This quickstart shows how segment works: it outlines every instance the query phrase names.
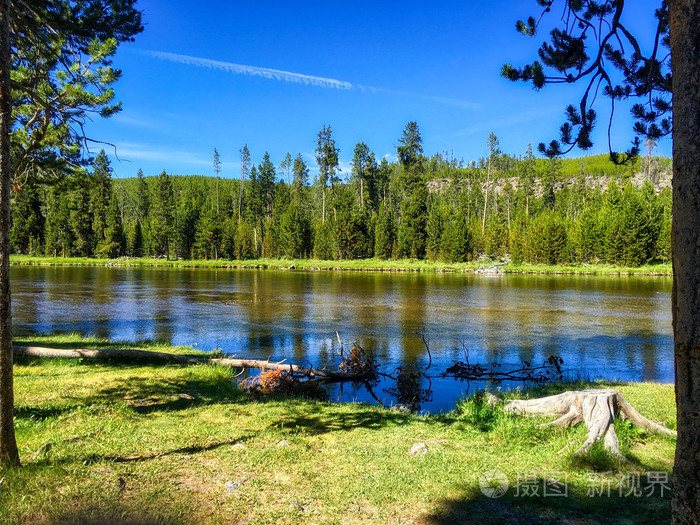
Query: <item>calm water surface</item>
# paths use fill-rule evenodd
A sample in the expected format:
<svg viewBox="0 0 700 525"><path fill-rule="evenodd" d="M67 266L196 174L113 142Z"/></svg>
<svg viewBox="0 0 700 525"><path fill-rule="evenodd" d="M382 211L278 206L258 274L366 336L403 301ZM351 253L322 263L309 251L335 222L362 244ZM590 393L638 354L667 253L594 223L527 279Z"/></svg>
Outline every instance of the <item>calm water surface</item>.
<svg viewBox="0 0 700 525"><path fill-rule="evenodd" d="M671 278L561 276L392 273L77 267L11 267L15 334L77 331L115 340L157 339L207 350L218 348L238 356L279 359L334 368L338 367L336 329L345 341L356 339L380 361L382 370L391 371L401 365L425 366L428 359L418 333L427 335L433 355L432 373L437 374L464 357L463 346L468 350L471 363L503 362L504 367L526 361L539 364L552 354L561 356L569 373L581 377L673 382L673 349L670 308ZM422 407L428 410L449 410L460 395L479 386L446 379L433 379L434 400ZM335 386L332 398L369 400L368 393ZM377 394L391 402L379 385Z"/></svg>

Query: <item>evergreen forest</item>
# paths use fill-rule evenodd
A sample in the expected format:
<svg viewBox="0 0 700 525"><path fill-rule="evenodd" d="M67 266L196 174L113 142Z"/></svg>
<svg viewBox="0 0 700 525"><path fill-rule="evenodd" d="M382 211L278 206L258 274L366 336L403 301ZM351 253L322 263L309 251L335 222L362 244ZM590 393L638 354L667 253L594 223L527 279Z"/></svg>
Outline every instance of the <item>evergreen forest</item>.
<svg viewBox="0 0 700 525"><path fill-rule="evenodd" d="M339 153L330 126L324 126L315 140L315 162L310 166L300 153L294 159L289 153L276 165L267 152L256 165L246 145L240 151L240 176L220 178L221 160L214 149L213 176L165 174L113 179L109 159L102 150L89 168L49 184L13 186L11 250L17 254L114 258L143 256L191 259L314 258L328 260L373 258L390 259L421 259L461 262L485 257L537 264L604 263L631 266L670 260L671 200L670 179L671 159L641 155L630 165L617 166L604 155L572 159L537 159L530 148L518 157L503 153L493 132L486 141L484 157L466 164L445 153L425 156L418 124L409 121L398 141L395 161L379 160L363 141L354 146L350 173L340 172Z"/></svg>

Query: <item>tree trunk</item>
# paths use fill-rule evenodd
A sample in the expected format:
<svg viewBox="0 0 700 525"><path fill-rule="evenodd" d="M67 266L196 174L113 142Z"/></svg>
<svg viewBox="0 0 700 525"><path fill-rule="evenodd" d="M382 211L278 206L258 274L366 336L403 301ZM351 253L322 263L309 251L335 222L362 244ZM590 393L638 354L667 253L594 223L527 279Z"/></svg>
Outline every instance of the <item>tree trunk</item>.
<svg viewBox="0 0 700 525"><path fill-rule="evenodd" d="M669 9L673 80L673 196L672 239L673 285L672 302L678 435L673 475L672 511L674 523L700 523L700 212L700 149L697 144L700 133L700 3L695 0L669 0Z"/></svg>
<svg viewBox="0 0 700 525"><path fill-rule="evenodd" d="M526 204L525 213L526 217L529 217L529 195L526 195Z"/></svg>
<svg viewBox="0 0 700 525"><path fill-rule="evenodd" d="M605 446L615 455L622 457L614 426L614 417L618 415L646 431L675 436L675 432L644 417L626 401L619 391L611 389L590 389L581 391L570 391L557 395L531 400L512 400L505 403L504 410L508 412L522 414L554 415L559 416L556 420L540 426L569 426L584 422L589 430L589 434L586 440L576 453L587 452L596 441L603 436Z"/></svg>
<svg viewBox="0 0 700 525"><path fill-rule="evenodd" d="M11 117L11 82L10 78L11 58L9 21L10 11L10 0L0 0L0 465L20 465L14 429L14 411L12 330L9 267L10 201L10 183L11 175L9 138Z"/></svg>
<svg viewBox="0 0 700 525"><path fill-rule="evenodd" d="M38 347L15 346L14 355L21 356L56 358L90 358L103 359L118 358L169 361L179 362L187 364L214 364L236 368L250 368L270 370L284 370L300 375L305 375L311 378L319 378L333 380L357 380L362 379L363 375L354 373L313 368L278 362L273 362L266 360L243 359L233 358L211 358L186 356L161 352L132 349L73 349L69 350Z"/></svg>

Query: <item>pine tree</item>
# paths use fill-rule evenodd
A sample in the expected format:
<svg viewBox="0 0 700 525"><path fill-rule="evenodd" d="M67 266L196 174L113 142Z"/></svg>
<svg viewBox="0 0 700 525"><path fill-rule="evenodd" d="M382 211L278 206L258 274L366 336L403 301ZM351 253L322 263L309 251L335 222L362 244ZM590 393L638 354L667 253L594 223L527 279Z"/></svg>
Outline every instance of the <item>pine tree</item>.
<svg viewBox="0 0 700 525"><path fill-rule="evenodd" d="M531 144L528 144L524 160L522 161L520 170L519 171L519 184L518 191L524 204L524 213L527 218L530 213L530 202L534 196L534 187L536 176L536 160L534 156Z"/></svg>
<svg viewBox="0 0 700 525"><path fill-rule="evenodd" d="M290 258L296 258L307 257L311 251L310 241L311 233L311 229L308 216L303 212L299 203L293 200L282 215L281 224L281 232L282 244L285 257Z"/></svg>
<svg viewBox="0 0 700 525"><path fill-rule="evenodd" d="M139 168L137 175L136 190L135 207L136 219L139 224L140 236L142 241L140 254L145 255L149 246L148 235L150 220L149 221L150 205L150 194L148 184L144 177L143 171Z"/></svg>
<svg viewBox="0 0 700 525"><path fill-rule="evenodd" d="M222 231L221 256L230 259L234 259L236 256L236 244L237 222L232 218L224 219Z"/></svg>
<svg viewBox="0 0 700 525"><path fill-rule="evenodd" d="M172 182L168 174L164 170L156 180L151 198L150 228L150 234L151 252L156 256L164 256L168 258L174 254L173 246L175 234L174 198L173 191Z"/></svg>
<svg viewBox="0 0 700 525"><path fill-rule="evenodd" d="M90 189L89 185L90 181L88 176L83 175L78 178L76 176L77 187L72 193L71 197L70 218L70 222L73 232L73 236L74 240L72 252L74 255L82 257L89 257L93 255L94 240L93 223L90 207Z"/></svg>
<svg viewBox="0 0 700 525"><path fill-rule="evenodd" d="M45 218L42 212L42 202L37 189L33 185L29 184L22 187L16 186L14 194L14 199L12 205L12 229L10 233L10 244L12 253L37 254L41 251L44 241Z"/></svg>
<svg viewBox="0 0 700 525"><path fill-rule="evenodd" d="M221 249L221 245L223 238L223 232L219 218L215 210L211 209L200 215L195 228L195 253L197 257L207 259L218 259Z"/></svg>
<svg viewBox="0 0 700 525"><path fill-rule="evenodd" d="M280 163L280 171L286 171L287 175L287 183L291 188L292 182L291 178L292 160L291 155L288 151Z"/></svg>
<svg viewBox="0 0 700 525"><path fill-rule="evenodd" d="M391 168L386 158L383 157L374 175L374 182L375 194L373 198L374 200L374 209L378 210L380 205L386 203L390 185L390 178Z"/></svg>
<svg viewBox="0 0 700 525"><path fill-rule="evenodd" d="M392 209L385 204L382 204L379 209L378 216L375 228L375 248L374 252L376 257L383 259L391 259L394 252L394 245L396 237L395 231L394 216Z"/></svg>
<svg viewBox="0 0 700 525"><path fill-rule="evenodd" d="M496 211L491 216L490 220L488 221L486 230L484 233L484 239L485 251L490 257L495 258L502 256L507 251L508 241L508 231L506 218L503 213L499 211L498 206L499 199L497 195L493 200Z"/></svg>
<svg viewBox="0 0 700 525"><path fill-rule="evenodd" d="M177 208L175 215L175 252L177 257L187 259L195 258L196 252L195 247L197 231L197 225L200 218L202 205L201 201L202 195L196 197L189 192L181 197L181 204Z"/></svg>
<svg viewBox="0 0 700 525"><path fill-rule="evenodd" d="M110 258L116 258L125 254L126 243L118 200L116 195L112 195L109 205L106 221L105 236L104 240L98 247L98 255Z"/></svg>
<svg viewBox="0 0 700 525"><path fill-rule="evenodd" d="M358 207L361 208L365 206L367 201L372 201L372 196L374 193L373 174L376 170L376 163L374 154L364 142L356 143L351 163L352 167L352 174L357 184L358 190Z"/></svg>
<svg viewBox="0 0 700 525"><path fill-rule="evenodd" d="M241 161L240 160L241 168L241 173L239 191L238 214L238 221L240 222L242 219L243 213L244 183L245 179L249 172L251 160L250 152L246 143L240 151Z"/></svg>
<svg viewBox="0 0 700 525"><path fill-rule="evenodd" d="M356 208L354 195L349 187L339 188L337 195L337 220L332 221L335 225L334 232L336 254L339 259L346 259L367 258L372 256L374 249L374 238L373 223L370 212L366 207L360 209Z"/></svg>
<svg viewBox="0 0 700 525"><path fill-rule="evenodd" d="M603 246L604 260L609 263L614 264L621 264L623 258L624 248L624 224L622 218L622 214L621 193L616 183L611 181L603 196L603 204L599 216L603 234Z"/></svg>
<svg viewBox="0 0 700 525"><path fill-rule="evenodd" d="M542 197L543 205L548 209L554 209L555 205L555 182L558 177L559 172L561 168L561 160L556 157L551 157L547 167L543 172L541 177Z"/></svg>
<svg viewBox="0 0 700 525"><path fill-rule="evenodd" d="M331 200L333 201L335 197L335 185L338 180L337 175L339 160L339 149L336 148L334 139L332 137L332 131L330 126L323 126L322 130L318 133L316 152L316 160L319 167L319 180L322 196L322 222L325 223L326 219L326 189L329 183L331 187Z"/></svg>
<svg viewBox="0 0 700 525"><path fill-rule="evenodd" d="M253 238L255 256L259 255L262 249L262 226L265 216L263 190L259 179L257 166L252 166L250 173L250 180L247 189L245 201L246 201L246 217L250 226L252 227L252 240Z"/></svg>
<svg viewBox="0 0 700 525"><path fill-rule="evenodd" d="M487 178L484 193L484 203L481 232L483 236L485 229L488 205L488 198L490 189L492 168L500 154L499 141L495 134L492 131L487 138L487 144L489 151L489 155L487 165Z"/></svg>
<svg viewBox="0 0 700 525"><path fill-rule="evenodd" d="M576 239L575 239L577 259L581 262L592 263L596 262L604 255L601 251L601 247L603 243L603 233L600 221L599 212L596 208L589 206L583 210L576 222Z"/></svg>
<svg viewBox="0 0 700 525"><path fill-rule="evenodd" d="M468 221L467 216L463 209L456 209L445 222L445 231L442 240L442 245L441 249L444 259L453 262L464 262L471 260L473 251L473 244Z"/></svg>
<svg viewBox="0 0 700 525"><path fill-rule="evenodd" d="M258 168L258 182L262 209L261 214L265 221L271 221L273 213L273 204L275 197L275 189L276 173L274 165L271 160L268 152L264 152L263 159Z"/></svg>
<svg viewBox="0 0 700 525"><path fill-rule="evenodd" d="M139 168L137 175L137 189L136 206L138 214L142 224L147 220L150 210L150 201L148 184L144 177L143 171Z"/></svg>
<svg viewBox="0 0 700 525"><path fill-rule="evenodd" d="M309 170L300 153L298 154L294 161L292 170L294 178L292 185L292 201L293 201L300 205L306 201L306 191L308 183L308 176Z"/></svg>
<svg viewBox="0 0 700 525"><path fill-rule="evenodd" d="M90 208L89 212L92 219L92 240L95 245L89 250L96 254L104 256L106 236L107 220L108 211L112 195L111 169L110 164L104 150L101 150L93 164L93 173L90 178Z"/></svg>
<svg viewBox="0 0 700 525"><path fill-rule="evenodd" d="M422 144L422 138L416 121L409 121L406 126L399 141L400 146L397 146L397 153L400 164L405 171L408 171L422 161L422 155L423 151Z"/></svg>
<svg viewBox="0 0 700 525"><path fill-rule="evenodd" d="M219 175L221 171L221 163L220 156L218 150L214 147L213 162L213 166L215 174L216 180L216 208L217 216L220 212L219 187Z"/></svg>
<svg viewBox="0 0 700 525"><path fill-rule="evenodd" d="M313 251L315 258L323 260L332 260L337 252L334 243L334 222L331 216L325 223L317 220L313 227Z"/></svg>
<svg viewBox="0 0 700 525"><path fill-rule="evenodd" d="M398 229L398 257L422 258L425 254L426 241L427 201L428 194L426 182L423 178L422 140L417 123L412 121L408 123L399 141L397 152L402 169L401 180L404 190L404 197L401 203L401 212Z"/></svg>
<svg viewBox="0 0 700 525"><path fill-rule="evenodd" d="M440 259L442 255L443 234L445 230L445 208L441 201L435 200L431 206L426 225L427 240L426 247L426 255L428 259L434 261Z"/></svg>
<svg viewBox="0 0 700 525"><path fill-rule="evenodd" d="M72 255L72 249L74 241L74 233L71 222L71 217L70 200L67 198L65 189L60 185L55 185L49 189L47 198L45 215L46 217L44 239L45 237L45 252L47 256L56 256L68 257Z"/></svg>
<svg viewBox="0 0 700 525"><path fill-rule="evenodd" d="M132 231L129 237L128 243L128 247L127 251L129 256L134 257L142 257L144 254L144 240L142 231L141 222L137 220L134 223Z"/></svg>
<svg viewBox="0 0 700 525"><path fill-rule="evenodd" d="M236 233L236 258L240 260L244 260L253 258L258 256L254 243L254 230L247 218L244 218L238 223Z"/></svg>

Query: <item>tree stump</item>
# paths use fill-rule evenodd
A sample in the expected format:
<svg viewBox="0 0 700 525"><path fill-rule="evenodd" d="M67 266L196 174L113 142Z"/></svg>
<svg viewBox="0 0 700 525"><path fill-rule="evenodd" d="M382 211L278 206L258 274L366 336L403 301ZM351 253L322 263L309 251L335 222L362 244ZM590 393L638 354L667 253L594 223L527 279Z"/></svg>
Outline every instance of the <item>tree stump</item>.
<svg viewBox="0 0 700 525"><path fill-rule="evenodd" d="M584 421L589 431L587 438L583 444L574 454L586 453L596 441L603 437L605 447L618 457L622 457L614 425L614 418L617 414L640 428L649 432L677 436L675 432L642 416L630 403L626 401L619 391L612 389L590 389L581 391L570 391L557 395L531 400L512 400L505 403L504 410L509 413L520 414L557 415L557 419L539 426L544 427L553 425L567 427Z"/></svg>

